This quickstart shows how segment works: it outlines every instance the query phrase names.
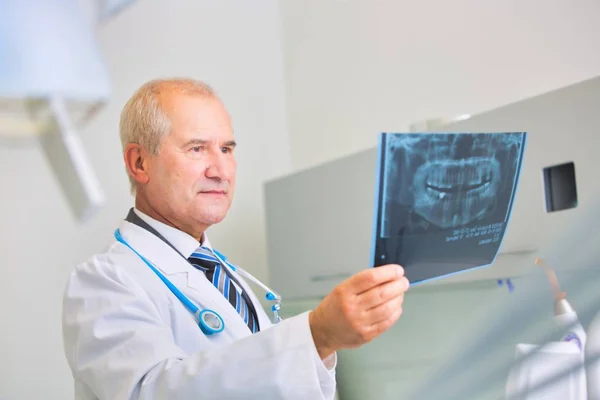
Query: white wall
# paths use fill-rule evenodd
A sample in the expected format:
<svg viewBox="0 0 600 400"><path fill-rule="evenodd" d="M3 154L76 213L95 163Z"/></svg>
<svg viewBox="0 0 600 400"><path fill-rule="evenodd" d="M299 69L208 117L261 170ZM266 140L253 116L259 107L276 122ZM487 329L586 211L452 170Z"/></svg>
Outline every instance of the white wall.
<svg viewBox="0 0 600 400"><path fill-rule="evenodd" d="M103 249L112 239L113 231L132 203L121 158L118 134L118 115L123 104L136 88L146 80L157 77L184 75L206 80L219 92L232 114L239 148L238 153L239 171L236 198L228 220L211 230L211 241L233 260L238 260L260 279L266 278L262 193L262 180L289 170L290 162L284 111L283 78L279 9L277 0L255 0L251 2L140 0L122 14L99 29L99 39L110 70L114 92L111 102L81 135L94 167L107 194L108 204L92 222L82 226L74 221L41 151L34 147L0 147L0 217L0 262L4 271L0 283L0 314L3 320L0 335L0 399L72 399L72 379L63 355L60 322L62 292L68 272L78 262Z"/></svg>
<svg viewBox="0 0 600 400"><path fill-rule="evenodd" d="M600 73L600 30L597 23L600 7L598 0L487 0L423 0L419 1L395 0L284 0L282 4L284 33L288 115L294 169L303 168L370 147L376 147L376 135L382 131L406 131L411 123L432 117L481 112L592 77Z"/></svg>

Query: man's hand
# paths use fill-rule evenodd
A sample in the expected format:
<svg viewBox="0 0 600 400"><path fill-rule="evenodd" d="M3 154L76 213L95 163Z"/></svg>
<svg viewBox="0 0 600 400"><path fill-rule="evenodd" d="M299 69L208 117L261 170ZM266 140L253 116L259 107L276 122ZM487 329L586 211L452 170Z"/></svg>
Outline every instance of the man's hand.
<svg viewBox="0 0 600 400"><path fill-rule="evenodd" d="M309 315L309 321L314 342L322 360L339 349L358 347L370 341L390 328L398 319L402 313L402 305L405 293L408 289L409 283L405 277L403 268L398 265L386 265L361 271L338 285Z"/></svg>

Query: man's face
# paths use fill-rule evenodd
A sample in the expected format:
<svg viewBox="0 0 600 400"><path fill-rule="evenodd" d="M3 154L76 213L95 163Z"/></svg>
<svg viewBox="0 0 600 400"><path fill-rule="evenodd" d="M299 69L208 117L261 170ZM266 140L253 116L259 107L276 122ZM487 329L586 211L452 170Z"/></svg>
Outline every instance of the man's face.
<svg viewBox="0 0 600 400"><path fill-rule="evenodd" d="M234 155L235 144L229 115L221 102L216 99L180 94L165 94L161 100L162 107L171 121L171 132L161 142L158 155L149 157L148 170L149 179L146 186L148 196L158 207L162 215L176 226L197 232L202 232L209 226L223 220L231 206L235 185L236 161Z"/></svg>

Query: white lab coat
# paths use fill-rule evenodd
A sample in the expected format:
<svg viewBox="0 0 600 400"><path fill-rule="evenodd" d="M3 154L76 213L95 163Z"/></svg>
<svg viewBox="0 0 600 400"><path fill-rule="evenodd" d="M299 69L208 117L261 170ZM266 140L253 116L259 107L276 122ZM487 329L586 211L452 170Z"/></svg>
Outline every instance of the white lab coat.
<svg viewBox="0 0 600 400"><path fill-rule="evenodd" d="M272 325L256 297L240 276L236 276L252 300L258 314L261 332L252 335L244 322L225 298L203 275L160 239L137 225L124 221L120 228L121 235L137 251L151 262L197 306L217 311L224 320L225 330L218 335L204 336L193 316L144 262L126 246L115 241L105 253L97 255L73 269L64 294L63 331L65 353L74 378L75 398L79 400L96 399L124 400L137 399L310 399L333 399L335 395L335 354L323 362L318 356L308 324L308 312ZM184 233L152 220L151 225L177 247L172 239L181 240ZM149 217L138 214L148 223Z"/></svg>

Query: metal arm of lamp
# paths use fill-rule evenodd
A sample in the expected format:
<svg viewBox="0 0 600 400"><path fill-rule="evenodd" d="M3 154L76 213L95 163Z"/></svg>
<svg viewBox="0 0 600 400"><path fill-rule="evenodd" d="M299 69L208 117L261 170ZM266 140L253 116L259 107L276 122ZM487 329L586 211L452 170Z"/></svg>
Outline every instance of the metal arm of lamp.
<svg viewBox="0 0 600 400"><path fill-rule="evenodd" d="M76 218L82 222L90 218L104 205L104 194L77 132L105 105L110 96L110 86L108 72L94 34L92 22L86 16L80 0L0 0L0 144L30 142L39 143L57 179ZM110 18L134 0L100 0L98 15L103 19Z"/></svg>

